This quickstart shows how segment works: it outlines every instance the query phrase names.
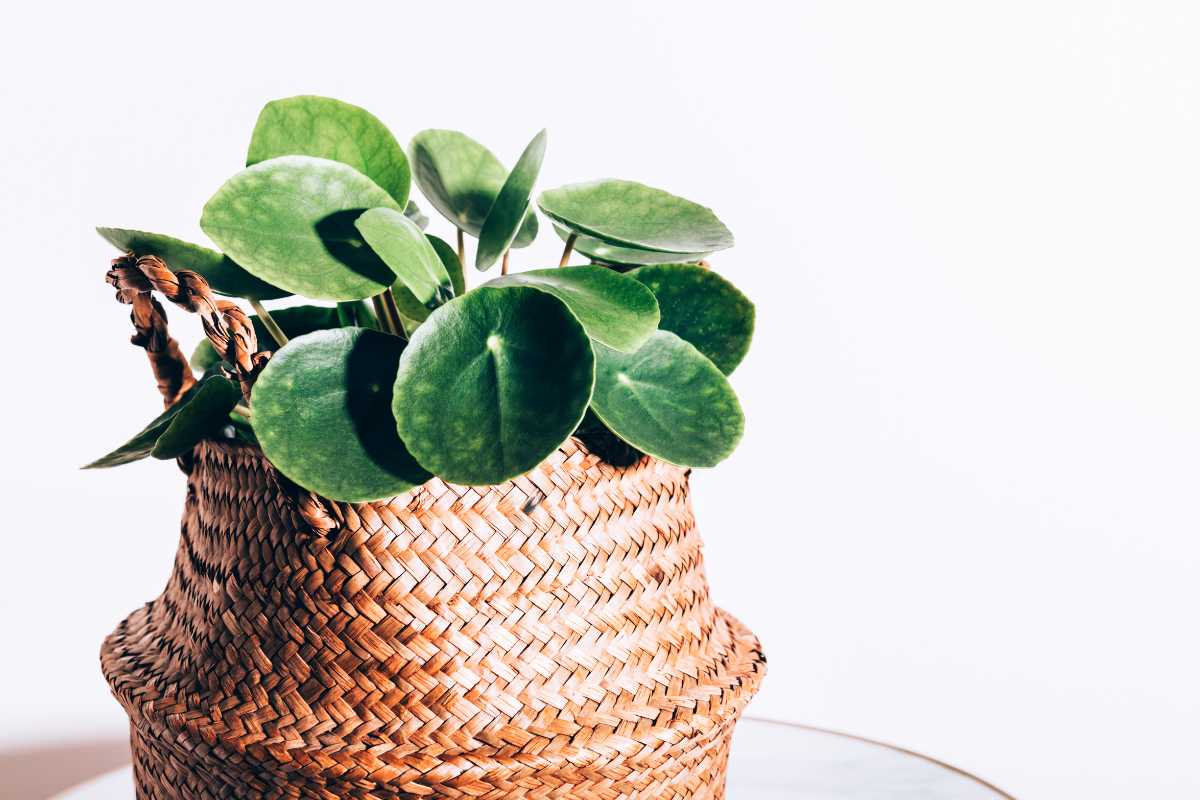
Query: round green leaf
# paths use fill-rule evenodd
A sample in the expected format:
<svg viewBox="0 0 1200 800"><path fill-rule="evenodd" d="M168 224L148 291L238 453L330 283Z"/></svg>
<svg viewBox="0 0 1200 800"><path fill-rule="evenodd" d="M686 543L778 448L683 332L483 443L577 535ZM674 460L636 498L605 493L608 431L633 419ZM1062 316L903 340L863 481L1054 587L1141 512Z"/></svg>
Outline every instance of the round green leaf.
<svg viewBox="0 0 1200 800"><path fill-rule="evenodd" d="M391 411L393 381L404 344L400 338L362 328L341 328L313 333L293 339L272 358L255 383L252 394L253 428L265 455L288 478L307 489L334 500L360 502L395 496L427 480L429 476L413 459L398 436Z"/></svg>
<svg viewBox="0 0 1200 800"><path fill-rule="evenodd" d="M172 459L189 451L202 439L227 423L230 412L242 398L241 389L223 376L213 375L206 377L199 383L195 392L179 409L152 447L151 455L158 459Z"/></svg>
<svg viewBox="0 0 1200 800"><path fill-rule="evenodd" d="M546 143L546 132L543 128L526 147L513 170L507 177L485 219L480 232L476 254L476 268L482 271L492 266L512 244L522 226L522 222L530 212L530 197L544 158Z"/></svg>
<svg viewBox="0 0 1200 800"><path fill-rule="evenodd" d="M289 339L294 338L319 330L341 327L342 323L337 308L305 305L272 310L270 314ZM189 360L194 369L203 372L222 360L206 337L201 340L194 350ZM274 352L279 346L258 316L254 314L249 316L256 334L258 349ZM361 327L371 327L369 322ZM361 311L367 311L364 307Z"/></svg>
<svg viewBox="0 0 1200 800"><path fill-rule="evenodd" d="M415 333L400 362L392 405L400 435L421 465L448 481L471 485L496 484L534 468L572 434L587 408L594 377L594 356L585 330L560 300L547 293L524 286L480 287L436 309Z"/></svg>
<svg viewBox="0 0 1200 800"><path fill-rule="evenodd" d="M733 246L733 235L710 209L664 191L635 182L610 179L569 185L544 192L538 198L539 207L551 219L574 232L620 247L685 254L708 253Z"/></svg>
<svg viewBox="0 0 1200 800"><path fill-rule="evenodd" d="M634 351L658 328L659 312L652 292L640 283L602 266L587 265L565 268L554 268L515 273L488 281L487 286L526 286L549 293L563 301L593 339L619 350Z"/></svg>
<svg viewBox="0 0 1200 800"><path fill-rule="evenodd" d="M411 175L408 160L401 146L383 123L365 109L331 98L315 96L297 96L269 102L260 113L251 139L246 162L249 166L284 155L299 155L323 158L344 163L366 176L391 195L400 208L405 208L410 191Z"/></svg>
<svg viewBox="0 0 1200 800"><path fill-rule="evenodd" d="M488 213L509 174L496 157L478 142L457 131L431 129L418 133L410 143L409 154L415 179L423 194L444 217L468 234L478 237ZM537 232L537 219L530 209L512 246L518 248L526 246L534 240Z"/></svg>
<svg viewBox="0 0 1200 800"><path fill-rule="evenodd" d="M164 235L129 229L100 227L96 229L100 236L123 252L133 252L137 257L153 255L161 258L171 270L191 270L203 276L214 291L224 295L262 300L281 298L291 294L253 276L226 256L212 249Z"/></svg>
<svg viewBox="0 0 1200 800"><path fill-rule="evenodd" d="M573 249L595 262L611 265L624 266L665 263L698 262L707 257L710 253L670 253L621 247L608 244L587 236L577 234ZM555 232L565 243L572 233L557 225L553 225Z"/></svg>
<svg viewBox="0 0 1200 800"><path fill-rule="evenodd" d="M379 293L395 280L395 276L362 239L353 223L366 209L378 207L400 208L390 195L356 170L340 162L304 156L283 156L249 167L228 180L206 204L201 221L202 229L235 260L257 276L297 294L317 299L338 300L362 299Z"/></svg>
<svg viewBox="0 0 1200 800"><path fill-rule="evenodd" d="M82 468L87 469L112 467L136 461L151 455L162 458L169 458L184 452L226 420L229 412L240 397L240 391L222 376L207 376L187 391L177 402L167 409L127 442L108 454ZM161 455L155 445L172 427L173 422L181 415L185 419L171 436L163 451L172 451L184 442L191 442L171 455ZM230 396L228 388L233 389L232 402L225 403Z"/></svg>
<svg viewBox="0 0 1200 800"><path fill-rule="evenodd" d="M638 449L674 464L695 467L713 466L731 453L743 434L744 418L737 399L723 374L693 346L668 331L658 331L636 353L626 354L596 343L596 384L591 406L596 414L613 432Z"/></svg>
<svg viewBox="0 0 1200 800"><path fill-rule="evenodd" d="M646 285L656 296L661 313L660 328L672 332L693 345L727 375L732 373L749 349L755 322L755 308L748 298L727 280L711 270L691 264L666 264L640 267L625 274Z"/></svg>
<svg viewBox="0 0 1200 800"><path fill-rule="evenodd" d="M375 208L365 212L356 220L355 225L366 241L398 278L399 285L406 287L421 304L429 308L434 308L452 297L453 293L450 276L437 253L418 226L397 210L386 208Z"/></svg>

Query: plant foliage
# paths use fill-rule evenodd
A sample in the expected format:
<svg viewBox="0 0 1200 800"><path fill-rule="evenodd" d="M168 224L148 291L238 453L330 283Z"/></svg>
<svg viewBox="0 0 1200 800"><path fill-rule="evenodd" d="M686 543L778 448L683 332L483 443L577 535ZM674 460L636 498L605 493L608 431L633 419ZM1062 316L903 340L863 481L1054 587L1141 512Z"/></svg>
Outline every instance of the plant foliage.
<svg viewBox="0 0 1200 800"><path fill-rule="evenodd" d="M204 376L183 398L125 444L88 467L114 466L150 455L167 459L185 453L204 437L224 434L260 446L271 463L296 484L334 500L357 502L399 495L434 476L468 486L500 483L536 466L575 433L603 456L624 466L646 453L683 466L713 466L732 452L743 433L743 414L727 377L746 355L754 325L754 305L727 280L713 272L705 259L733 244L732 234L709 208L632 180L606 180L572 184L533 195L548 141L545 130L534 136L509 171L486 147L457 131L430 129L415 134L406 151L381 121L363 109L330 98L302 96L268 102L253 130L245 167L231 176L205 205L199 225L220 249L132 229L98 228L103 237L123 252L161 257L171 269L198 271L218 292L252 301L259 349L272 352L245 406L229 367L207 340L198 345L191 362ZM539 231L535 204L567 244L561 266L509 272L510 250L531 244ZM501 263L500 274L469 290L464 276L465 236L478 239L473 264L484 272ZM424 232L430 222L410 197L412 184L451 226L450 241ZM260 303L294 294L334 305L295 305L268 312ZM572 251L592 263L570 266Z"/></svg>

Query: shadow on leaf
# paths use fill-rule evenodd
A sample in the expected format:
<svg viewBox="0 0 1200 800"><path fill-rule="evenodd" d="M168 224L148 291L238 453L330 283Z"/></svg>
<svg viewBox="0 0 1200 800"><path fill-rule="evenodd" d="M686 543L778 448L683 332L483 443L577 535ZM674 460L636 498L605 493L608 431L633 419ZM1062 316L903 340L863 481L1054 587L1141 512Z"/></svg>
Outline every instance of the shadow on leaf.
<svg viewBox="0 0 1200 800"><path fill-rule="evenodd" d="M414 459L398 435L392 409L393 388L399 359L403 349L400 338L385 335L361 336L348 356L346 367L347 383L347 409L358 439L369 458L381 468L408 481L420 484L430 476Z"/></svg>
<svg viewBox="0 0 1200 800"><path fill-rule="evenodd" d="M322 242L328 254L354 272L379 284L390 285L395 279L395 275L367 244L355 227L354 222L366 209L349 209L330 214L316 223L315 230Z"/></svg>

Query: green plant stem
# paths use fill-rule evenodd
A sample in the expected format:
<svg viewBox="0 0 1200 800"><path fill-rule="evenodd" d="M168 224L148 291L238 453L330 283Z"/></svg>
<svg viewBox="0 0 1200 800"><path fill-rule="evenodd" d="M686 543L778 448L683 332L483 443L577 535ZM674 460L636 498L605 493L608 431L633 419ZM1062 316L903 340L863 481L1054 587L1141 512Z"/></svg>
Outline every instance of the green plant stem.
<svg viewBox="0 0 1200 800"><path fill-rule="evenodd" d="M559 264L560 268L566 266L572 253L577 238L577 234L571 233L566 241L565 245Z"/></svg>
<svg viewBox="0 0 1200 800"><path fill-rule="evenodd" d="M275 340L279 347L285 346L289 340L283 331L260 301L251 297L249 301L264 326Z"/></svg>
<svg viewBox="0 0 1200 800"><path fill-rule="evenodd" d="M387 308L383 300L382 294L376 295L371 298L375 313L382 328L388 333L395 334L395 323L391 318Z"/></svg>
<svg viewBox="0 0 1200 800"><path fill-rule="evenodd" d="M464 232L461 228L457 228L457 253L460 263L465 266L465 237Z"/></svg>

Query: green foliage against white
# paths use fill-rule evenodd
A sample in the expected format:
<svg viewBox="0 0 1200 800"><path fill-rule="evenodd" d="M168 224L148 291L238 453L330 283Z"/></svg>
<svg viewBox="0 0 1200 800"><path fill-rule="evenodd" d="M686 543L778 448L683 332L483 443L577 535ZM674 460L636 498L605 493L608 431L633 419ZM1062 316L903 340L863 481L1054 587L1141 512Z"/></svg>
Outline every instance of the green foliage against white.
<svg viewBox="0 0 1200 800"><path fill-rule="evenodd" d="M546 131L536 134L509 172L492 152L461 132L431 129L415 134L406 152L380 120L363 109L329 98L303 96L270 102L257 119L244 168L228 179L205 205L200 226L223 251L137 230L102 227L100 233L122 251L161 256L171 269L197 271L220 293L260 302L293 294L338 305L300 306L253 318L261 349L274 351L245 408L218 352L203 342L192 358L204 380L130 442L90 466L113 466L150 455L166 458L184 453L205 436L232 436L259 444L273 464L295 483L337 501L366 501L400 494L432 477L473 485L496 484L533 468L572 435L618 437L634 449L683 466L712 466L732 452L743 431L742 411L726 377L745 356L753 330L754 307L732 284L709 269L705 258L734 244L732 234L709 208L652 187L622 179L577 183L540 193L536 204L567 243L564 266L573 249L593 263L508 272L511 249L531 244L539 228L532 197L546 148ZM423 231L430 221L410 198L414 182L429 206L452 224L458 247ZM474 266L483 271L502 263L501 274L468 291L464 280L465 237L477 238Z"/></svg>

